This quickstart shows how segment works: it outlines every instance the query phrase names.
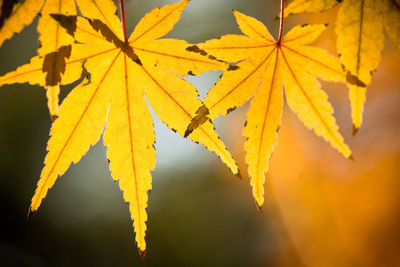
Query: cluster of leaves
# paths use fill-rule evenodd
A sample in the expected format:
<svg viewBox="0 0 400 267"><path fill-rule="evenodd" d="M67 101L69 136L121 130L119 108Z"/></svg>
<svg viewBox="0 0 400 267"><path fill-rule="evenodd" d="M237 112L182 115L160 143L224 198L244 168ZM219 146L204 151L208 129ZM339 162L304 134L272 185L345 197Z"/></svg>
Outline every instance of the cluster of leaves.
<svg viewBox="0 0 400 267"><path fill-rule="evenodd" d="M197 98L197 91L191 84L179 77L188 73L197 74L206 71L229 68L228 64L185 50L191 45L182 40L166 39L156 40L170 31L179 18L188 1L183 1L154 10L141 20L130 37L126 40L119 19L115 14L117 9L111 1L96 1L78 0L78 5L85 18L74 15L56 14L49 15L58 27L60 35L68 36L68 40L77 40L44 56L34 57L31 62L0 78L1 81L39 83L56 77L59 84L76 80L82 71L82 63L90 75L90 80L80 83L66 98L60 107L58 117L53 123L47 148L48 152L38 185L29 210L29 216L33 215L59 175L63 175L72 162L76 163L101 136L105 123L104 142L113 178L120 181L119 186L124 192L124 199L128 202L135 229L138 247L144 254L145 244L147 193L151 188L151 172L155 165L154 133L152 119L145 100L145 96L159 117L168 127L182 135L202 103ZM216 153L231 169L234 174L239 173L236 164L215 131L212 123L208 121L189 136L192 141L201 143L208 149ZM51 56L54 60L46 60Z"/></svg>
<svg viewBox="0 0 400 267"><path fill-rule="evenodd" d="M327 95L321 88L318 78L328 81L347 82L351 89L354 125L359 128L366 83L371 81L366 75L366 69L376 68L378 59L365 59L366 50L373 45L364 40L354 41L356 33L346 39L337 38L341 46L358 46L356 53L350 49L342 52L341 62L323 49L309 46L325 29L326 25L306 25L293 27L286 35L275 40L264 25L255 19L234 10L237 22L244 35L228 35L196 45L175 39L160 39L174 27L189 0L158 8L145 15L128 38L125 30L123 12L122 21L115 15L117 10L112 0L27 0L23 2L3 0L0 18L0 45L30 22L41 11L38 27L40 46L38 53L29 63L1 77L0 85L26 82L43 86L47 92L49 110L54 122L51 128L44 165L29 211L29 216L33 215L58 177L64 174L72 162L77 163L91 146L99 140L104 128L104 141L113 179L118 180L124 199L128 202L140 253L144 255L146 248L145 237L147 216L146 211L148 199L147 193L151 188L151 172L155 166L154 132L152 120L145 97L161 120L172 130L196 142L200 142L209 150L217 154L233 173L239 175L238 167L213 127L211 120L221 115L225 115L252 98L244 129L246 161L255 199L260 209L264 201L263 186L270 159L275 148L282 115L284 89L288 105L306 126L322 137L347 158L351 158L351 152L339 132ZM213 70L226 71L204 100L200 102L195 87L181 78L189 74L196 75ZM337 1L296 0L286 9L291 13L322 10L335 5ZM58 108L59 86L81 80ZM370 8L374 0L355 1L345 0L341 12L349 13L360 1L362 10ZM390 30L400 22L384 16L383 22ZM380 6L380 12L398 2L386 0ZM345 31L346 25L356 23L342 22L337 25L338 32ZM396 43L400 37L394 29L390 34ZM359 36L364 36L364 26L359 26ZM354 52L358 63L354 66ZM78 6L81 16L76 15ZM350 16L341 14L338 18Z"/></svg>
<svg viewBox="0 0 400 267"><path fill-rule="evenodd" d="M379 65L384 44L384 38L383 29L385 29L388 35L395 45L400 49L400 0L345 0L341 1L337 0L294 0L286 9L286 15L308 12L321 12L340 4L336 22L337 50L340 56L340 62L346 72L346 79L349 90L349 98L351 102L354 133L357 132L362 123L363 106L366 99L366 88L371 82L372 76L372 72L376 70Z"/></svg>
<svg viewBox="0 0 400 267"><path fill-rule="evenodd" d="M309 129L313 129L317 135L321 136L346 157L351 157L351 152L338 131L338 127L333 116L333 109L319 83L316 78L333 81L344 81L345 77L336 58L330 55L324 50L306 45L316 39L326 27L325 25L313 25L297 26L290 30L279 42L274 40L266 27L260 22L253 18L235 11L236 20L241 30L245 35L226 35L218 39L199 44L200 48L226 61L237 62L238 69L234 72L226 72L213 88L212 87L204 101L209 110L209 116L212 120L221 114L225 115L230 111L243 104L252 97L244 129L246 157L246 162L249 166L248 172L251 178L252 192L260 208L263 204L263 186L265 179L265 173L268 169L268 164L277 142L277 133L280 127L283 104L283 82L286 98L289 106Z"/></svg>

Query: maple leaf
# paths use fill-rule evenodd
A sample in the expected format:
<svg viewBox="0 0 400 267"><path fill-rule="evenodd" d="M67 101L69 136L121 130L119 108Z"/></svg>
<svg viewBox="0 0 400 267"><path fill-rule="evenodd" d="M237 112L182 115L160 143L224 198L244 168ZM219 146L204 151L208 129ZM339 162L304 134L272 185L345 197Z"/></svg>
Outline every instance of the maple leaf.
<svg viewBox="0 0 400 267"><path fill-rule="evenodd" d="M341 0L294 0L292 3L285 8L285 17L290 15L295 14L306 12L319 12L324 11L331 8L335 6L341 2Z"/></svg>
<svg viewBox="0 0 400 267"><path fill-rule="evenodd" d="M244 128L246 160L254 196L259 207L263 204L265 174L268 170L268 164L277 142L277 133L280 127L283 104L283 88L289 106L309 129L313 129L317 135L321 136L346 157L351 157L351 152L338 131L338 127L333 116L333 109L316 77L329 81L343 81L345 76L336 58L330 55L325 50L305 45L316 39L326 27L325 25L306 25L293 27L280 42L276 42L262 23L253 18L238 12L234 11L235 16L241 30L245 35L226 35L214 40L210 40L198 45L199 49L228 62L238 62L238 69L225 72L222 77L210 91L204 101L211 119L215 118L220 115L225 115L234 108L242 105L253 96L247 115L247 121Z"/></svg>
<svg viewBox="0 0 400 267"><path fill-rule="evenodd" d="M340 56L340 61L347 72L347 82L349 89L349 97L351 104L354 135L362 124L362 117L366 95L366 86L371 83L372 76L372 72L378 68L381 58L381 54L384 44L384 40L383 29L385 28L388 35L395 45L400 48L400 0L345 0L341 1L333 0L295 0L284 10L288 14L295 14L305 12L320 12L332 7L341 2L341 6L338 12L336 23L337 49Z"/></svg>
<svg viewBox="0 0 400 267"><path fill-rule="evenodd" d="M11 38L14 34L19 32L27 25L31 23L41 9L44 0L27 0L23 2L19 2L15 0L1 0L0 3L1 10L0 17L0 47L4 41Z"/></svg>
<svg viewBox="0 0 400 267"><path fill-rule="evenodd" d="M47 148L48 152L38 185L30 207L29 215L36 212L47 192L53 185L58 176L64 174L72 162L77 163L90 147L98 141L104 128L104 143L107 148L107 154L113 179L118 180L124 199L128 203L136 234L137 245L142 255L146 249L145 236L147 216L146 210L148 199L147 193L151 188L151 173L155 165L155 149L153 145L155 138L152 119L146 102L145 97L161 120L170 128L183 135L187 126L202 104L197 98L197 92L191 84L177 75L198 74L203 71L226 69L229 65L219 61L189 52L185 49L191 45L182 40L168 39L157 39L168 33L179 19L182 11L189 1L185 0L178 3L155 9L143 17L128 40L124 38L120 23L116 25L96 19L76 17L70 17L59 15L53 17L61 23L68 21L73 24L64 23L63 27L67 30L73 28L72 34L77 42L72 47L71 55L66 65L85 62L85 67L90 74L91 82L87 85L81 84L74 88L60 106L59 118L53 123ZM215 131L211 122L207 121L189 136L195 142L201 142L207 149L216 153L226 165L230 167L233 173L239 173L236 164ZM108 19L119 20L114 14L116 8L102 8Z"/></svg>
<svg viewBox="0 0 400 267"><path fill-rule="evenodd" d="M30 24L36 15L40 12L40 17L38 23L37 30L39 34L39 42L38 55L32 58L28 64L21 66L16 70L6 74L0 78L0 85L27 82L31 84L37 84L45 87L48 100L48 106L50 114L53 120L58 116L58 108L60 85L68 84L78 79L82 74L82 68L75 68L75 72L70 71L67 77L65 75L65 62L70 56L71 45L74 41L73 37L61 28L60 24L49 15L55 13L69 16L76 15L76 11L75 1L67 0L27 0L23 2L18 2L14 0L5 0L0 3L3 11L0 17L0 46L15 33L20 32L26 25ZM83 15L105 20L104 14L100 12L99 5L110 7L110 1L92 0L75 0Z"/></svg>

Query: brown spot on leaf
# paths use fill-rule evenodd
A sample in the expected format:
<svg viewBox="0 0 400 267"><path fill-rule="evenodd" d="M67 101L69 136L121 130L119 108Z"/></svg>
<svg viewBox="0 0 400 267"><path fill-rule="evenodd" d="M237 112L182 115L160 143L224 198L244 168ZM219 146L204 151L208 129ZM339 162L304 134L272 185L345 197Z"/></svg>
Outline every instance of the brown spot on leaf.
<svg viewBox="0 0 400 267"><path fill-rule="evenodd" d="M235 110L236 108L236 106L232 107L227 110L227 114L228 114Z"/></svg>
<svg viewBox="0 0 400 267"><path fill-rule="evenodd" d="M209 55L205 50L200 49L197 45L192 45L194 46L190 46L186 48L186 50L191 52L198 53L203 56L209 56L207 57L211 60L214 60L220 62L225 62L223 61L218 59L214 56L213 55Z"/></svg>
<svg viewBox="0 0 400 267"><path fill-rule="evenodd" d="M133 49L129 44L128 42L124 42L119 39L112 31L108 26L101 21L97 19L91 20L89 18L89 22L93 29L99 32L102 36L106 38L106 40L112 43L117 47L121 49L124 53L136 63L141 66L142 66L142 64L139 58L135 53Z"/></svg>
<svg viewBox="0 0 400 267"><path fill-rule="evenodd" d="M15 5L19 2L16 0L3 0L2 3L1 7L0 20L0 28L2 28L6 19L9 18L12 12L14 5Z"/></svg>
<svg viewBox="0 0 400 267"><path fill-rule="evenodd" d="M61 74L65 72L65 70L66 64L65 59L70 57L71 53L71 46L69 45L67 46L63 46L59 48L56 52L53 52L46 54L43 62L42 69L43 72L47 72L46 79L46 85L49 86L54 86L58 85L61 81Z"/></svg>
<svg viewBox="0 0 400 267"><path fill-rule="evenodd" d="M208 108L204 105L202 105L196 112L197 115L193 118L192 119L185 132L184 136L185 138L197 128L201 125L205 123L205 122L210 119L208 118L209 112Z"/></svg>
<svg viewBox="0 0 400 267"><path fill-rule="evenodd" d="M233 65L229 65L228 69L226 70L231 71L233 71L239 69L239 66Z"/></svg>
<svg viewBox="0 0 400 267"><path fill-rule="evenodd" d="M190 46L186 48L186 50L191 52L198 53L201 55L206 56L207 54L208 53L204 50L200 49L197 45L192 45L194 46Z"/></svg>
<svg viewBox="0 0 400 267"><path fill-rule="evenodd" d="M50 14L50 16L54 19L65 29L66 29L67 33L74 37L75 32L77 28L77 16L71 15L73 16L68 16L60 14Z"/></svg>
<svg viewBox="0 0 400 267"><path fill-rule="evenodd" d="M351 84L361 87L366 87L366 84L360 80L359 79L358 77L353 75L348 71L346 75L346 81Z"/></svg>

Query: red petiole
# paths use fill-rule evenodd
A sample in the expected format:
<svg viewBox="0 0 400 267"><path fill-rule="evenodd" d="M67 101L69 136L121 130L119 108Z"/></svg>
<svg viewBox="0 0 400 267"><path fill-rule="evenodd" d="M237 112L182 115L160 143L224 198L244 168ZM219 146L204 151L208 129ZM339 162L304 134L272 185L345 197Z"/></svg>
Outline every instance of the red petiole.
<svg viewBox="0 0 400 267"><path fill-rule="evenodd" d="M281 42L283 33L284 17L284 6L285 0L281 0L281 8L280 23L280 27L278 41L277 39L276 45L279 46L281 45Z"/></svg>
<svg viewBox="0 0 400 267"><path fill-rule="evenodd" d="M126 44L128 41L126 30L125 12L124 8L124 4L123 0L121 0L119 1L120 5L121 17L123 33L124 33L124 40Z"/></svg>

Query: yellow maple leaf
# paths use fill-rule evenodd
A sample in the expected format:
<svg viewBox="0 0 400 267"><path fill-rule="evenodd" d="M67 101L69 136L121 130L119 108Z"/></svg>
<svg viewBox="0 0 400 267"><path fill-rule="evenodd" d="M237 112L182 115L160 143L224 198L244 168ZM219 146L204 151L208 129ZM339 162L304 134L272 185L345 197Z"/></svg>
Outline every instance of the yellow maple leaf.
<svg viewBox="0 0 400 267"><path fill-rule="evenodd" d="M342 1L336 0L294 0L289 6L285 8L285 16L306 12L319 12L324 11L335 6Z"/></svg>
<svg viewBox="0 0 400 267"><path fill-rule="evenodd" d="M38 185L30 207L30 215L35 212L58 176L64 174L72 162L78 162L88 149L98 141L104 128L104 143L107 148L107 154L113 179L118 180L124 199L128 202L136 234L137 245L142 254L146 250L145 236L147 216L146 210L148 199L147 193L151 188L151 172L155 165L155 150L153 145L155 138L152 119L146 102L145 97L161 120L181 135L185 132L186 127L202 104L197 98L197 92L191 84L178 76L212 70L225 69L230 65L192 53L185 48L192 46L182 40L168 39L157 39L168 33L179 19L182 11L189 1L185 0L178 3L155 9L146 15L138 24L129 39L125 39L120 22L118 25L91 18L89 13L88 19L58 15L53 17L61 23L67 21L64 25L66 30L74 29L71 33L77 41L72 47L71 55L66 64L76 67L76 62L83 63L90 74L90 83L77 86L66 98L60 107L59 118L53 123L47 148L48 152ZM192 133L190 137L194 142L201 142L207 149L216 153L226 165L230 167L233 173L239 173L236 164L215 131L211 122L207 122ZM108 19L112 16L116 20L115 7L102 8L108 12Z"/></svg>
<svg viewBox="0 0 400 267"><path fill-rule="evenodd" d="M326 27L325 25L306 25L293 27L280 42L276 42L262 23L253 18L238 12L234 11L235 16L241 30L245 35L226 35L214 40L210 40L198 45L198 50L206 52L228 62L239 62L236 69L224 73L221 80L209 91L208 95L204 100L204 104L208 107L209 117L213 119L220 115L225 115L234 108L242 105L253 96L247 115L247 121L244 129L246 157L246 162L249 166L248 171L253 189L253 194L259 207L263 204L264 196L263 186L270 158L277 143L277 133L280 127L283 104L283 88L289 106L309 129L313 129L317 135L321 136L346 157L351 157L351 152L338 131L338 127L333 116L333 109L316 77L329 81L343 81L345 76L336 58L328 54L325 50L305 45L316 39Z"/></svg>
<svg viewBox="0 0 400 267"><path fill-rule="evenodd" d="M0 17L0 47L4 41L11 38L14 34L19 32L27 25L31 23L36 16L40 10L43 4L44 0L27 0L23 2L3 0L0 1L1 12Z"/></svg>
<svg viewBox="0 0 400 267"><path fill-rule="evenodd" d="M74 40L72 36L62 29L59 23L51 17L51 14L62 14L67 16L76 15L76 10L75 1L84 16L106 20L107 13L102 13L99 8L100 6L109 7L113 4L110 0L78 0L74 1L68 0L27 0L23 2L3 1L1 6L8 5L8 12L1 16L0 25L0 46L15 33L21 32L25 25L29 25L40 10L40 16L38 23L37 30L39 34L39 42L38 55L32 58L30 63L24 65L0 78L0 86L6 84L29 82L31 84L38 84L45 87L48 100L48 107L53 120L58 116L58 98L60 86L71 83L80 77L82 73L81 68L75 68L75 72L70 71L68 77L64 77L65 69L65 62L70 56L70 46ZM111 18L113 26L119 22Z"/></svg>
<svg viewBox="0 0 400 267"><path fill-rule="evenodd" d="M321 12L341 2L341 6L338 12L336 23L337 45L337 49L340 56L340 61L347 72L347 82L349 89L349 97L352 109L352 117L354 129L355 134L362 123L363 108L366 97L366 86L370 84L372 77L372 72L377 69L381 59L381 54L384 44L384 40L383 29L385 28L388 35L395 45L400 48L400 0L345 0L341 1L333 0L295 0L284 10L288 14L295 14L305 12Z"/></svg>

